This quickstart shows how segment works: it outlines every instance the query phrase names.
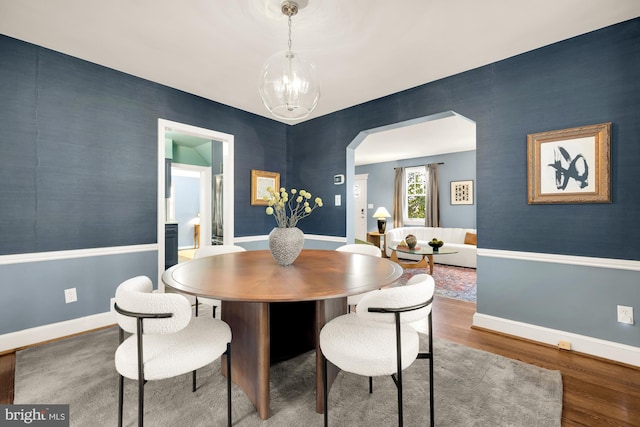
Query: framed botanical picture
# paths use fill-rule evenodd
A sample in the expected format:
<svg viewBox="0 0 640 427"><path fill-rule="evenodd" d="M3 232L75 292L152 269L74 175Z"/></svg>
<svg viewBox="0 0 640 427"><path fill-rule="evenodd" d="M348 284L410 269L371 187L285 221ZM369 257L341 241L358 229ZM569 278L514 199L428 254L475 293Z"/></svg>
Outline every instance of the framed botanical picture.
<svg viewBox="0 0 640 427"><path fill-rule="evenodd" d="M473 182L471 179L466 181L451 181L451 205L472 205L474 197L473 186Z"/></svg>
<svg viewBox="0 0 640 427"><path fill-rule="evenodd" d="M599 124L531 134L527 136L528 204L557 203L611 203L610 158L610 146L611 122Z"/></svg>
<svg viewBox="0 0 640 427"><path fill-rule="evenodd" d="M263 196L268 193L267 188L271 187L277 191L280 187L280 173L257 170L251 170L251 205L268 205L267 201L264 200Z"/></svg>

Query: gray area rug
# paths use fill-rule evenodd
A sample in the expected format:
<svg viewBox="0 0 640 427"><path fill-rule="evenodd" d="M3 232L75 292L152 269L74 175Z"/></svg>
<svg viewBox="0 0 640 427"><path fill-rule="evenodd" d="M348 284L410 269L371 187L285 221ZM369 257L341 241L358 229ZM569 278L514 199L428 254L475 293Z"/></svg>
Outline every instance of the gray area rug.
<svg viewBox="0 0 640 427"><path fill-rule="evenodd" d="M435 340L435 421L437 426L560 426L562 403L562 381L560 372L548 370L442 340ZM71 426L117 426L117 401L118 379L113 360L118 339L115 327L17 352L16 368L15 404L69 404ZM198 371L198 390L192 394L190 374L168 380L148 382L145 388L145 424L151 426L226 426L226 382L219 372L219 360L211 366ZM310 352L273 366L271 372L271 419L261 421L251 403L241 390L234 385L232 390L234 426L322 426L322 414L315 413L314 352ZM396 390L391 377L374 377L374 393L369 395L367 378L341 372L329 394L330 426L397 426ZM428 360L418 360L404 372L405 422L407 426L428 425ZM137 425L137 393L136 382L125 379L125 425Z"/></svg>

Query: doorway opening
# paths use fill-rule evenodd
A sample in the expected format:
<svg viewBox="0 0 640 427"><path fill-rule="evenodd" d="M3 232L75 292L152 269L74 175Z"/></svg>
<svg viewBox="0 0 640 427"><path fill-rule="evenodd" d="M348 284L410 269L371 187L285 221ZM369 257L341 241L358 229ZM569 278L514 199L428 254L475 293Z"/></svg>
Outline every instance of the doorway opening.
<svg viewBox="0 0 640 427"><path fill-rule="evenodd" d="M355 215L354 220L354 224L355 240L367 241L367 220L366 216L367 212L367 186L368 174L359 174L355 176L353 189L354 207L354 211Z"/></svg>
<svg viewBox="0 0 640 427"><path fill-rule="evenodd" d="M346 197L346 239L348 243L358 238L356 231L356 222L360 216L356 210L357 202L351 190L355 190L356 178L356 166L368 165L449 154L476 150L476 137L475 122L453 111L447 111L440 113L361 131L346 148L346 182L348 191ZM369 188L377 188L375 193L369 192L364 218L368 230L376 230L376 220L371 216L378 206L393 206L392 188L387 195L384 189L388 182L393 182L393 177L380 181L378 176L368 173ZM444 200L449 200L449 187L441 189L441 194L446 195L446 199L441 198L441 209L457 216L462 209L453 210ZM471 168L475 180L475 159ZM475 204L473 208L473 223L475 226ZM363 168L359 168L359 175L367 172ZM444 180L442 176L440 188L445 186ZM392 173L393 167L388 172ZM468 226L464 228L475 228Z"/></svg>
<svg viewBox="0 0 640 427"><path fill-rule="evenodd" d="M203 172L201 168L195 167L201 177L199 202L200 206L200 235L198 239L199 245L204 246L211 245L213 241L219 241L224 244L233 244L234 236L234 135L162 119L158 119L158 194L157 217L158 267L158 289L163 290L164 286L161 280L161 276L165 268L165 224L176 218L170 218L171 210L171 195L167 190L170 186L171 170L167 152L168 144L178 135L211 141L220 147L220 162L211 163L207 172ZM220 175L220 187L217 192L223 191L224 201L219 193L217 198L220 211L216 218L217 224L213 220L214 201L212 179L212 174ZM212 232L215 228L218 232L218 236L213 236ZM193 218L192 231L197 220Z"/></svg>
<svg viewBox="0 0 640 427"><path fill-rule="evenodd" d="M207 236L211 236L212 210L211 167L198 166L187 164L173 163L171 167L171 192L170 197L167 201L167 222L176 223L178 231L178 263L193 258L194 252L206 242Z"/></svg>

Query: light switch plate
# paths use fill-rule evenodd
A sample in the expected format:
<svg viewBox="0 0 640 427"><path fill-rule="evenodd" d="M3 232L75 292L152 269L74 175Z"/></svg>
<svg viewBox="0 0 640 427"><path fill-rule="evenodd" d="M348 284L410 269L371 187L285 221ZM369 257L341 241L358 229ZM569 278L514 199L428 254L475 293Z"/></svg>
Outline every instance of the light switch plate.
<svg viewBox="0 0 640 427"><path fill-rule="evenodd" d="M334 204L336 206L341 206L341 195L335 195Z"/></svg>
<svg viewBox="0 0 640 427"><path fill-rule="evenodd" d="M77 297L76 288L70 288L64 290L65 298L65 303L70 303L75 302L77 301Z"/></svg>
<svg viewBox="0 0 640 427"><path fill-rule="evenodd" d="M633 307L617 305L617 320L619 323L630 324L634 324L633 313Z"/></svg>

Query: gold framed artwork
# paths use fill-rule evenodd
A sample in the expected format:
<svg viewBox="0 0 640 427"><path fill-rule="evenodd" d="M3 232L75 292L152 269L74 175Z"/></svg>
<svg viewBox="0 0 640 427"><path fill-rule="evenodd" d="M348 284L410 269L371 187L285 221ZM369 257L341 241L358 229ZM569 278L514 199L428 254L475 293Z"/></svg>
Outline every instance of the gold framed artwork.
<svg viewBox="0 0 640 427"><path fill-rule="evenodd" d="M473 205L473 197L474 193L473 188L473 182L471 179L466 181L450 181L451 191L451 197L450 201L451 205Z"/></svg>
<svg viewBox="0 0 640 427"><path fill-rule="evenodd" d="M610 149L611 122L532 134L527 135L528 200L528 204L601 203L611 203Z"/></svg>
<svg viewBox="0 0 640 427"><path fill-rule="evenodd" d="M280 185L280 174L275 172L271 172L259 170L251 170L251 205L261 205L265 206L269 203L263 199L263 195L268 194L267 189L269 186L279 191Z"/></svg>

